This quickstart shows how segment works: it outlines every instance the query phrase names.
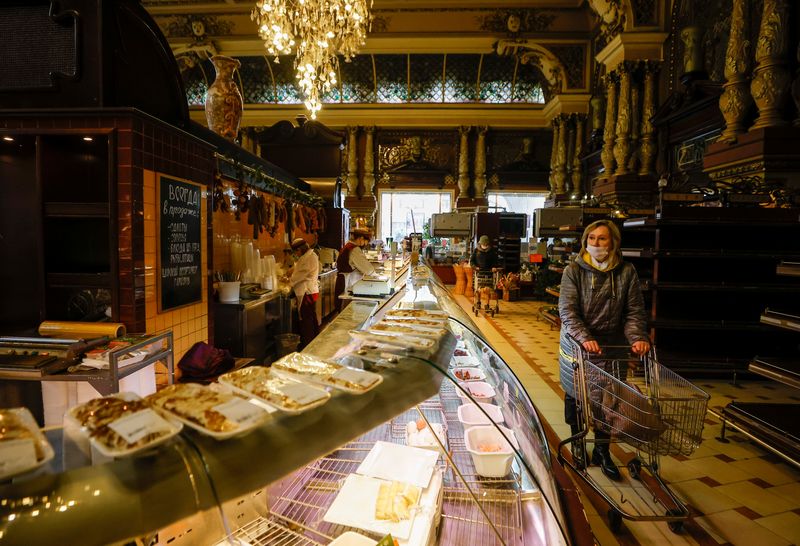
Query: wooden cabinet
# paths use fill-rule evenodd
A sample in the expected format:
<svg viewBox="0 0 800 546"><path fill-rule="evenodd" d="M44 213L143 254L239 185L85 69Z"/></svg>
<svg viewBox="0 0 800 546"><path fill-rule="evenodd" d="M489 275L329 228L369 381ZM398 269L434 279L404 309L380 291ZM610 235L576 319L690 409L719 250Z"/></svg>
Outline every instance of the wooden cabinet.
<svg viewBox="0 0 800 546"><path fill-rule="evenodd" d="M779 260L800 258L800 227L796 212L788 209L751 209L685 208L665 210L658 219L634 219L624 222L623 255L636 266L650 301L650 332L662 362L675 370L704 373L743 371L754 354L768 350L778 356L792 354L796 349L796 339L788 332L771 328L760 320L763 309L800 309L800 283L797 278L782 278L775 273Z"/></svg>
<svg viewBox="0 0 800 546"><path fill-rule="evenodd" d="M216 347L229 350L233 356L253 358L256 364L272 362L275 351L275 335L282 333L282 299L279 294L273 292L255 300L240 300L235 303L215 302L214 307L215 318L214 329L214 343Z"/></svg>

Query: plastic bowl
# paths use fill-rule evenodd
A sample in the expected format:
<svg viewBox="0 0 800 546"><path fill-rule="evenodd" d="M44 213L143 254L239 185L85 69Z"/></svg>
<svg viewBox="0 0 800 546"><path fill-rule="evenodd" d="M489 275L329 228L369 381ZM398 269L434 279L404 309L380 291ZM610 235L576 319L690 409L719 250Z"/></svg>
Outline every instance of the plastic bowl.
<svg viewBox="0 0 800 546"><path fill-rule="evenodd" d="M501 409L493 404L479 403L468 403L458 407L458 417L460 422L467 426L488 425L492 422L499 423L505 422Z"/></svg>
<svg viewBox="0 0 800 546"><path fill-rule="evenodd" d="M466 450L470 453L477 475L489 478L502 478L510 472L513 461L514 453L513 449L498 429L493 426L476 426L466 429L464 434ZM493 452L483 452L478 447L485 444L499 445L501 450Z"/></svg>
<svg viewBox="0 0 800 546"><path fill-rule="evenodd" d="M496 392L492 386L485 382L479 381L475 381L473 382L460 382L459 385L465 390L470 393L472 398L476 401L481 402L488 402L492 400L496 394ZM471 398L460 389L457 389L458 396L468 401Z"/></svg>

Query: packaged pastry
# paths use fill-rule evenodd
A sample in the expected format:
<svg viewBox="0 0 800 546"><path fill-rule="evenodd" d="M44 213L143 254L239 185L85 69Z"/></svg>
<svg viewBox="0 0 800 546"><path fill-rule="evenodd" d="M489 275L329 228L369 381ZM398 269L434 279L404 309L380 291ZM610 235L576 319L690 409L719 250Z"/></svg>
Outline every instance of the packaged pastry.
<svg viewBox="0 0 800 546"><path fill-rule="evenodd" d="M445 312L438 310L406 309L393 309L386 312L384 316L385 319L390 320L422 319L446 323L448 320L448 316Z"/></svg>
<svg viewBox="0 0 800 546"><path fill-rule="evenodd" d="M380 323L392 324L400 326L404 326L423 327L436 330L444 328L446 323L442 321L423 318L415 318L411 317L403 318L391 316L392 317L385 317Z"/></svg>
<svg viewBox="0 0 800 546"><path fill-rule="evenodd" d="M67 417L86 430L93 445L104 455L111 457L125 456L159 444L178 434L182 427L180 422L165 419L134 393L120 393L110 396L94 399L73 408L67 413Z"/></svg>
<svg viewBox="0 0 800 546"><path fill-rule="evenodd" d="M381 383L383 379L381 375L366 371L347 367L337 363L323 360L313 356L296 352L285 356L272 364L273 369L285 374L324 385L329 385L354 394L360 394L368 391Z"/></svg>
<svg viewBox="0 0 800 546"><path fill-rule="evenodd" d="M397 323L383 321L371 326L367 331L374 333L377 332L383 332L400 335L408 335L420 337L430 337L438 339L444 336L448 331L442 328L435 329L416 327L412 325L401 325Z"/></svg>
<svg viewBox="0 0 800 546"><path fill-rule="evenodd" d="M0 409L0 480L8 478L37 468L52 459L54 455L53 449L40 430L29 410L25 408L11 408L9 409Z"/></svg>
<svg viewBox="0 0 800 546"><path fill-rule="evenodd" d="M146 402L167 412L190 427L218 439L222 439L243 433L261 424L267 419L269 414L262 408L250 403L243 399L229 394L217 392L209 388L196 384L189 383L171 385L146 398Z"/></svg>
<svg viewBox="0 0 800 546"><path fill-rule="evenodd" d="M410 353L417 353L421 355L428 355L435 351L437 347L437 341L432 338L404 335L397 333L382 331L378 330L374 331L362 331L352 330L348 333L354 338L372 344L393 346L401 348L406 350Z"/></svg>
<svg viewBox="0 0 800 546"><path fill-rule="evenodd" d="M286 376L272 373L270 368L255 366L224 374L219 378L219 382L242 394L254 397L282 411L289 413L299 413L324 404L331 396L327 391L301 382Z"/></svg>

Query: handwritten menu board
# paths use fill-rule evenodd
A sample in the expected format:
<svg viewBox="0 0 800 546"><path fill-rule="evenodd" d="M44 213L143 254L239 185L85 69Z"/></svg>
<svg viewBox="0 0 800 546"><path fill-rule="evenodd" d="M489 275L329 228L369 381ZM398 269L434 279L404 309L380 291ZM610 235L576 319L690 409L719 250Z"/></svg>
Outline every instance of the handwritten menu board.
<svg viewBox="0 0 800 546"><path fill-rule="evenodd" d="M201 236L201 223L202 185L159 175L157 188L158 202L158 260L159 312L201 301L202 297Z"/></svg>

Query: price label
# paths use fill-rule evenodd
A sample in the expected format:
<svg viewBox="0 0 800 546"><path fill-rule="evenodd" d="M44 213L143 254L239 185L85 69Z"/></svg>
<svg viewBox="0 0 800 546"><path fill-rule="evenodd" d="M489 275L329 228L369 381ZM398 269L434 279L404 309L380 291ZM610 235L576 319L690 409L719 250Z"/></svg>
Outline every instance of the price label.
<svg viewBox="0 0 800 546"><path fill-rule="evenodd" d="M0 442L0 476L6 476L29 468L35 465L37 461L34 439L26 438L28 439L21 439L4 441Z"/></svg>
<svg viewBox="0 0 800 546"><path fill-rule="evenodd" d="M128 444L134 444L146 436L153 434L166 434L172 432L173 428L170 424L151 409L145 409L140 411L124 416L112 422L108 426L115 432L125 439Z"/></svg>
<svg viewBox="0 0 800 546"><path fill-rule="evenodd" d="M300 405L308 405L318 401L327 397L327 393L320 390L311 388L303 384L298 383L281 386L279 390L286 396L297 402Z"/></svg>
<svg viewBox="0 0 800 546"><path fill-rule="evenodd" d="M221 414L228 420L238 424L243 428L253 425L261 420L264 416L264 411L260 408L246 401L239 398L234 398L226 402L215 406L211 409Z"/></svg>
<svg viewBox="0 0 800 546"><path fill-rule="evenodd" d="M361 387L366 388L378 381L374 374L344 367L337 370L331 377L336 380L343 382L347 382L355 384Z"/></svg>

